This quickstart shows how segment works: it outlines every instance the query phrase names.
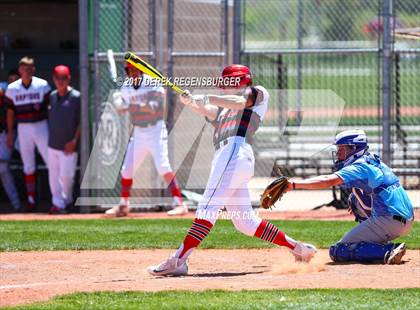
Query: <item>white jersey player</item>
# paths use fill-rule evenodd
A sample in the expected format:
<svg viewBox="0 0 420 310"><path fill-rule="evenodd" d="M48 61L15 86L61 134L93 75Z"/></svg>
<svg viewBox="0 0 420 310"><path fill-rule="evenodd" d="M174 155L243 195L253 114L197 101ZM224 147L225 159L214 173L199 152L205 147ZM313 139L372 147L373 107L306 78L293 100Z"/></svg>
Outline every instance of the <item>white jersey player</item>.
<svg viewBox="0 0 420 310"><path fill-rule="evenodd" d="M158 266L152 266L147 269L150 274L159 276L170 275L184 275L188 273L187 258L208 234L216 222L220 210L224 205L237 230L249 236L253 236L272 243L290 248L297 261L309 262L313 256L316 250L314 246L295 241L272 224L258 217L253 211L248 187L248 183L254 173L254 154L251 146L253 137L264 117L267 110L269 95L266 89L261 86L252 86L251 72L247 66L233 64L223 69L222 78L240 78L235 86L225 87L225 94L221 95L188 96L184 95L180 97L181 102L188 106L194 111L204 117L215 126L213 142L216 150L214 157L208 182L202 199L198 207L196 217L183 242L175 254Z"/></svg>
<svg viewBox="0 0 420 310"><path fill-rule="evenodd" d="M7 117L8 129L8 143L10 147L13 145L13 127L15 119L17 123L18 138L20 149L20 154L23 162L28 202L28 211L32 211L35 204L35 173L36 169L35 156L35 147L37 148L45 163L48 164L48 131L47 118L48 96L51 88L45 80L33 76L35 69L33 58L23 57L19 63L18 70L21 78L8 86L5 96L8 103L8 113Z"/></svg>
<svg viewBox="0 0 420 310"><path fill-rule="evenodd" d="M168 155L168 135L166 126L163 119L164 113L164 106L165 92L162 86L158 86L151 84L151 78L127 62L125 68L128 77L120 90L120 97L116 99L116 104L120 111L125 111L129 112L131 122L134 126L133 134L128 145L121 172L121 183L120 204L106 211L107 215L120 217L129 215L129 198L130 192L133 182L133 176L144 160L147 154L151 154L157 171L164 179L170 188L174 201L173 205L174 209L168 212L169 215L185 214L188 211L182 200L181 193L170 165Z"/></svg>

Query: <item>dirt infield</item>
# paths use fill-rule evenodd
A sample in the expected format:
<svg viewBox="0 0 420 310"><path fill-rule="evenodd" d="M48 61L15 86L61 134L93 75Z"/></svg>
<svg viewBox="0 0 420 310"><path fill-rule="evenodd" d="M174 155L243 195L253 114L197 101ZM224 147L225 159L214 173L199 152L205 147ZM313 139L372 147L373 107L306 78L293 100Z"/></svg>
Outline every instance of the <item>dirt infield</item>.
<svg viewBox="0 0 420 310"><path fill-rule="evenodd" d="M86 251L16 252L0 252L0 306L9 306L46 300L54 296L80 291L134 291L138 290L153 291L174 289L181 290L225 289L230 290L255 289L314 288L393 288L420 287L420 250L408 251L405 257L405 263L399 266L354 264L338 265L331 263L326 250L321 250L310 264L299 264L294 262L290 253L285 248L275 249L231 250L197 250L190 260L190 276L178 278L153 278L147 274L146 267L160 262L171 254L171 250ZM316 211L283 212L260 211L259 215L266 219L353 220L346 210L336 210L332 208L324 208ZM105 218L103 214L73 214L61 215L35 214L1 214L0 220L100 219ZM128 219L168 218L167 213L132 213ZM194 218L193 212L177 218ZM420 219L420 209L415 209L416 220Z"/></svg>
<svg viewBox="0 0 420 310"><path fill-rule="evenodd" d="M146 267L158 263L169 255L172 250L85 251L23 252L0 253L0 296L1 306L9 306L45 300L57 295L81 291L155 291L175 289L180 290L190 290L221 289L231 290L252 289L323 288L397 288L420 287L420 251L408 251L403 265L368 265L354 264L338 265L331 263L326 250L321 250L311 264L295 263L286 249L240 250L197 250L190 259L190 276L176 278L155 278L147 274Z"/></svg>

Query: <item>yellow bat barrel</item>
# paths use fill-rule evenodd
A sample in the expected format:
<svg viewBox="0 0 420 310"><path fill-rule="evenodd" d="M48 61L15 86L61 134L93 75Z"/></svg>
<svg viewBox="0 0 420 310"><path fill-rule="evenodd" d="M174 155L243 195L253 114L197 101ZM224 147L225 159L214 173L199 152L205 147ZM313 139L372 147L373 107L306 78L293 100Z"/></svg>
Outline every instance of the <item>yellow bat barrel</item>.
<svg viewBox="0 0 420 310"><path fill-rule="evenodd" d="M157 79L161 81L164 85L169 86L179 93L182 94L186 92L172 83L155 68L151 65L131 52L127 52L125 55L125 60L134 66L139 70L152 77Z"/></svg>

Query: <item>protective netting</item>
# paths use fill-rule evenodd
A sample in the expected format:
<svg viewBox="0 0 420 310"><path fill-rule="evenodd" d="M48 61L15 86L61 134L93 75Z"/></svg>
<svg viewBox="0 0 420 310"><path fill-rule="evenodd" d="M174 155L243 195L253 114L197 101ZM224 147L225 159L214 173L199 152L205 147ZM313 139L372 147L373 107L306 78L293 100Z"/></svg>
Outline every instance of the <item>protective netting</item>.
<svg viewBox="0 0 420 310"><path fill-rule="evenodd" d="M276 163L288 175L307 176L331 171L331 154L325 147L333 138L332 128L339 130L361 127L367 131L372 150L381 154L383 137L383 63L382 44L384 25L383 10L385 1L295 0L194 1L190 0L136 1L122 1L98 0L91 2L91 93L90 116L93 140L101 129L100 120L105 108L109 113L110 94L118 88L124 76L123 55L128 50L136 52L170 77L218 77L224 65L233 62L233 55L239 52L241 62L250 66L256 84L261 84L270 90L271 99L267 116L257 135L254 147L256 155L256 177L268 177ZM392 111L391 164L409 187L419 188L420 128L420 93L419 89L420 41L414 37L419 33L420 5L416 0L395 1L390 20L393 41L391 63ZM167 88L166 120L169 131L169 154L181 187L201 191L207 180L212 152L210 144L200 145L205 141L211 140L212 128L203 120L183 109L175 93ZM94 195L117 198L119 190L118 173L121 160L110 168L105 165L101 154L95 158L100 162L94 173L98 187ZM140 196L156 196L167 195L164 184L157 178L151 161L147 161L139 172ZM130 131L129 126L125 124L124 134L116 136L111 132L106 135L110 144L98 143L98 147L103 145L121 147ZM108 49L112 49L116 59L118 82L112 81L106 54ZM183 84L183 88L196 93L205 90ZM234 35L240 37L240 51L234 49ZM309 105L308 93L316 97L316 105ZM331 98L343 103L342 109L336 109ZM114 125L125 123L120 119ZM234 12L241 14L236 20ZM105 152L112 152L109 146ZM119 157L124 151L118 150Z"/></svg>

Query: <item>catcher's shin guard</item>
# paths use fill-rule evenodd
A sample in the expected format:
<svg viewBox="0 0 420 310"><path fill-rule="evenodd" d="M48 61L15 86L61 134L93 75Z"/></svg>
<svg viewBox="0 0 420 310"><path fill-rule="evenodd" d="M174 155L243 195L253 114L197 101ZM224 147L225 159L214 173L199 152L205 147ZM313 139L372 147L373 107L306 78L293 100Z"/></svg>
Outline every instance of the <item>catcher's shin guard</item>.
<svg viewBox="0 0 420 310"><path fill-rule="evenodd" d="M394 249L394 244L392 243L382 244L365 242L355 243L340 243L340 242L331 246L329 250L329 254L331 259L335 262L348 262L353 261L365 263L379 263L384 262L386 258L386 254Z"/></svg>

